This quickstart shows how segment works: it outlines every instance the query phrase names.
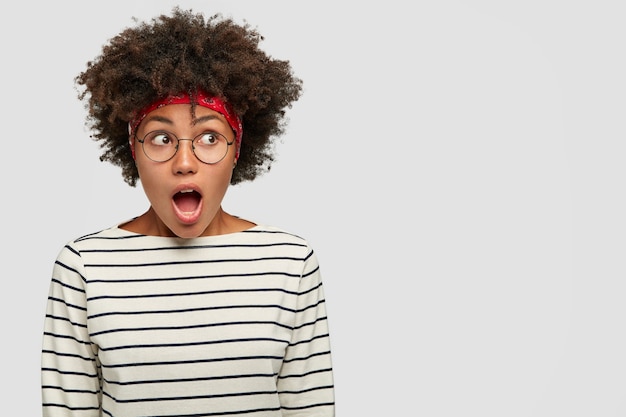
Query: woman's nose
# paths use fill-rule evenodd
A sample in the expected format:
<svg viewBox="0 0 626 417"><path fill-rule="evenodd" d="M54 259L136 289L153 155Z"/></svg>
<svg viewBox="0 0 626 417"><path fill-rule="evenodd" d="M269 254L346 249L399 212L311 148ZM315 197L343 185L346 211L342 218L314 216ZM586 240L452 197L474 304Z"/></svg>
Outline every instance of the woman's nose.
<svg viewBox="0 0 626 417"><path fill-rule="evenodd" d="M182 174L193 173L197 171L199 161L196 157L193 151L193 141L190 139L179 139L176 153L173 162L173 170L175 174Z"/></svg>

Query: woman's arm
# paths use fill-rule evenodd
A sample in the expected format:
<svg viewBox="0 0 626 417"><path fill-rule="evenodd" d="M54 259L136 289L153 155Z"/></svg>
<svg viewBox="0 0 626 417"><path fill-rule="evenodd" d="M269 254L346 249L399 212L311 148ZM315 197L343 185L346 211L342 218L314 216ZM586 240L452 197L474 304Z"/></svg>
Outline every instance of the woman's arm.
<svg viewBox="0 0 626 417"><path fill-rule="evenodd" d="M278 390L280 398L282 411L284 416L309 416L330 417L334 416L334 390L329 335L324 294L318 262L314 253L311 249L304 262L298 295L296 316L291 341L287 349L281 370L278 377Z"/></svg>
<svg viewBox="0 0 626 417"><path fill-rule="evenodd" d="M90 340L87 324L86 291L84 269L79 252L67 244L61 251L54 265L45 318L42 354L42 401L44 417L68 416L77 417L93 417L100 416L101 391L97 353Z"/></svg>

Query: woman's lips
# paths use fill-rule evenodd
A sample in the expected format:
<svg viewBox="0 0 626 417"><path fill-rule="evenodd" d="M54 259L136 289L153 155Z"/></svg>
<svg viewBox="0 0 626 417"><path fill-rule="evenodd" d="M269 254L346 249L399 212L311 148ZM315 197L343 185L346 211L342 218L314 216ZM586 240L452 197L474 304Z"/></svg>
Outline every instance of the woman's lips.
<svg viewBox="0 0 626 417"><path fill-rule="evenodd" d="M172 201L174 211L179 220L184 223L192 223L198 220L200 216L202 205L202 198L200 194L193 189L183 189L174 194Z"/></svg>

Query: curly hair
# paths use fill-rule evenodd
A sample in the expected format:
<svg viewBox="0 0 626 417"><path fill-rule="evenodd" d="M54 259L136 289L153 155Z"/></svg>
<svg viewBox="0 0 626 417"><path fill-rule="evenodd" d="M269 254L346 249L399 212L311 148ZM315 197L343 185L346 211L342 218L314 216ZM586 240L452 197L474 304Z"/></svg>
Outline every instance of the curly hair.
<svg viewBox="0 0 626 417"><path fill-rule="evenodd" d="M100 142L102 152L100 159L121 167L124 179L130 186L135 186L139 177L129 146L128 124L138 110L163 97L184 92L202 91L227 100L243 122L243 139L239 158L231 179L231 185L250 180L269 170L274 159L273 141L283 134L286 126L285 112L300 96L303 82L293 74L289 61L273 59L258 47L263 37L247 23L240 25L217 14L206 19L202 14L174 7L170 16L162 15L146 22L140 22L133 28L126 28L103 46L101 55L86 64L86 69L75 78L80 100L84 102L88 113L86 124L91 130L93 140Z"/></svg>

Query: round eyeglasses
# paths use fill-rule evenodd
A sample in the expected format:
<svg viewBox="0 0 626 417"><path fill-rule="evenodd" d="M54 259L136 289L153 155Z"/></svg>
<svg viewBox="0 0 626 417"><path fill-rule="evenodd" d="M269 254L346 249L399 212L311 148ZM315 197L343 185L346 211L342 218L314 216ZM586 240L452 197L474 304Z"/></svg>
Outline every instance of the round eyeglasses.
<svg viewBox="0 0 626 417"><path fill-rule="evenodd" d="M204 132L191 139L182 139L170 132L162 130L148 132L143 139L139 139L135 134L137 141L141 143L144 154L151 160L155 162L165 162L174 157L178 150L180 141L191 141L192 146L192 150L197 159L206 164L215 164L221 161L226 155L228 151L228 147L234 143L234 140L229 142L226 137L219 133L211 131Z"/></svg>

